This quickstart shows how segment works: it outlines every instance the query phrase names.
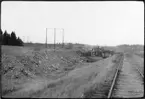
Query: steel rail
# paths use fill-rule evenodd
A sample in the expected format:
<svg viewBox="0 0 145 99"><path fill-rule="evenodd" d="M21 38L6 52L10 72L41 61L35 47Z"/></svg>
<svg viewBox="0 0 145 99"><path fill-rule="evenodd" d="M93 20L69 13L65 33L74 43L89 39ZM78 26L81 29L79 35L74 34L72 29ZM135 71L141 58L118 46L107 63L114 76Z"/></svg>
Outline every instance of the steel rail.
<svg viewBox="0 0 145 99"><path fill-rule="evenodd" d="M120 59L119 65L116 71L115 75L113 79L113 81L110 88L107 98L111 98L111 93L112 95L114 85L117 77L118 72L122 64L121 64L124 58L124 56L122 56L121 61ZM84 94L82 94L80 98L84 98Z"/></svg>
<svg viewBox="0 0 145 99"><path fill-rule="evenodd" d="M139 73L142 77L143 79L144 77L144 75L140 72L139 68L135 67Z"/></svg>
<svg viewBox="0 0 145 99"><path fill-rule="evenodd" d="M119 70L122 64L121 65L123 58L124 60L123 55L121 59L121 60L117 69L115 75L113 79L113 81L110 88L107 98L111 98L111 95L113 91L113 86L114 88L115 83L118 73Z"/></svg>

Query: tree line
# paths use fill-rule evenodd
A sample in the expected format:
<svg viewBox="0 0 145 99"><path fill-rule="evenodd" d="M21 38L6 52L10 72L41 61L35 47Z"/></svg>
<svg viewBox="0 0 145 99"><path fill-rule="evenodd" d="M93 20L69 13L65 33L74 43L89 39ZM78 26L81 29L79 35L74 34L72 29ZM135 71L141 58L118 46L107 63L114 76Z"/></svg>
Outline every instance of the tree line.
<svg viewBox="0 0 145 99"><path fill-rule="evenodd" d="M24 44L20 37L17 37L14 31L10 32L12 33L10 34L5 30L3 34L2 30L0 30L0 44L2 45L6 45L19 46L23 46Z"/></svg>

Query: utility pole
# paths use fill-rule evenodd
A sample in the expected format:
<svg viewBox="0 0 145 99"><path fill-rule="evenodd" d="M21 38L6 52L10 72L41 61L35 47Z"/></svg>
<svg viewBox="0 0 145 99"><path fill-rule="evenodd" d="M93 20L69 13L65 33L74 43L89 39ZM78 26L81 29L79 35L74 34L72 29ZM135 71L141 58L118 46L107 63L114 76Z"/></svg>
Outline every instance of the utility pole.
<svg viewBox="0 0 145 99"><path fill-rule="evenodd" d="M54 28L54 53L55 51L55 42L56 36L55 38L56 34L56 28Z"/></svg>
<svg viewBox="0 0 145 99"><path fill-rule="evenodd" d="M27 44L28 42L28 35L27 37Z"/></svg>
<svg viewBox="0 0 145 99"><path fill-rule="evenodd" d="M47 47L47 29L54 29L54 51L55 53L56 45L56 29L62 29L62 47L64 47L64 29L62 28L46 28L46 49Z"/></svg>
<svg viewBox="0 0 145 99"><path fill-rule="evenodd" d="M28 40L30 44L30 37L28 37Z"/></svg>
<svg viewBox="0 0 145 99"><path fill-rule="evenodd" d="M25 36L23 36L23 42L25 42Z"/></svg>
<svg viewBox="0 0 145 99"><path fill-rule="evenodd" d="M46 49L47 47L47 27L46 29Z"/></svg>
<svg viewBox="0 0 145 99"><path fill-rule="evenodd" d="M62 49L64 46L64 28L62 28Z"/></svg>

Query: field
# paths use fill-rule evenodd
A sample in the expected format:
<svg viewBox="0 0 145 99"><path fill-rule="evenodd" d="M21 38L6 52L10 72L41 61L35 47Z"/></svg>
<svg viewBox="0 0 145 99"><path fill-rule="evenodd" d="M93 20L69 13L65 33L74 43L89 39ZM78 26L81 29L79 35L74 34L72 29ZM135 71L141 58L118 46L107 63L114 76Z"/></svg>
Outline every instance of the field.
<svg viewBox="0 0 145 99"><path fill-rule="evenodd" d="M2 46L2 71L3 69L2 75L3 91L4 89L3 94L7 94L8 93L19 89L19 85L20 86L31 79L41 78L54 79L60 78L60 77L65 75L70 71L76 68L79 68L83 65L81 64L88 63L85 61L89 60L93 60L96 61L102 59L98 57L96 57L92 59L91 58L81 57L76 53L75 49L60 49L55 51L55 53L53 49L45 49L44 47L36 46L26 46L22 47L12 46Z"/></svg>
<svg viewBox="0 0 145 99"><path fill-rule="evenodd" d="M53 48L51 48L45 49L44 45L40 47L41 46L26 46L22 47L12 46L2 46L2 95L8 97L40 97L45 98L43 97L50 98L62 97L66 98L81 97L82 95L86 95L88 96L92 94L94 89L99 91L98 92L98 93L102 92L106 92L108 89L108 87L98 87L101 86L105 86L109 85L111 80L112 80L116 66L118 63L118 58L119 58L118 54L114 54L114 55L104 59L100 57L85 57L81 56L78 52L78 50L82 50L83 45L80 46L78 45L73 46L73 48L61 48L57 47L57 48L54 52ZM130 53L128 57L132 57L130 61L134 60L138 60L138 64L141 63L140 68L143 69L142 65L143 61L142 59L143 51L137 49L136 51L130 51L131 55ZM128 50L123 50L126 48L120 48L123 53L124 51L128 52ZM104 96L100 94L99 93L97 97L106 97ZM110 48L116 50L117 50L116 46L115 48ZM106 46L106 49L110 49L109 47L107 48Z"/></svg>

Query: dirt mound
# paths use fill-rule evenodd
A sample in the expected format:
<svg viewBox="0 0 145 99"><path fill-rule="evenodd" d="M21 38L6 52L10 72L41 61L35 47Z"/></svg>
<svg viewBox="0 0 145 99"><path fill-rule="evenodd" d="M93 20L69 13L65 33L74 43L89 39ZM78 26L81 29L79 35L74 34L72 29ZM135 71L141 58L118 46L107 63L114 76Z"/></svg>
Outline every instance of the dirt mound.
<svg viewBox="0 0 145 99"><path fill-rule="evenodd" d="M27 82L32 79L41 78L54 79L60 78L76 68L82 64L86 61L87 61L87 58L79 56L81 55L77 53L76 50L70 50L66 49L53 51L54 50L48 49L49 50L44 49L40 49L24 47L25 48L19 47L11 47L5 46L7 47L3 47L2 52L2 82L3 88L2 86L3 94L4 94L17 90L19 90L21 85Z"/></svg>
<svg viewBox="0 0 145 99"><path fill-rule="evenodd" d="M22 82L27 79L31 79L37 77L37 76L42 77L44 76L49 77L55 78L58 77L59 74L62 73L68 72L70 70L74 69L75 67L74 65L79 63L80 59L79 54L78 56L75 52L67 51L55 51L57 52L50 51L46 51L42 50L38 51L34 50L36 51L26 50L28 51L24 54L22 54L18 55L18 53L8 52L12 54L7 54L3 53L2 56L2 67L3 85L3 89L7 88L9 87L6 87L8 83L12 83L11 84L10 88L12 88L12 86L15 86L15 83L20 81L21 82ZM21 47L19 50L22 50ZM17 51L19 52L21 51Z"/></svg>

